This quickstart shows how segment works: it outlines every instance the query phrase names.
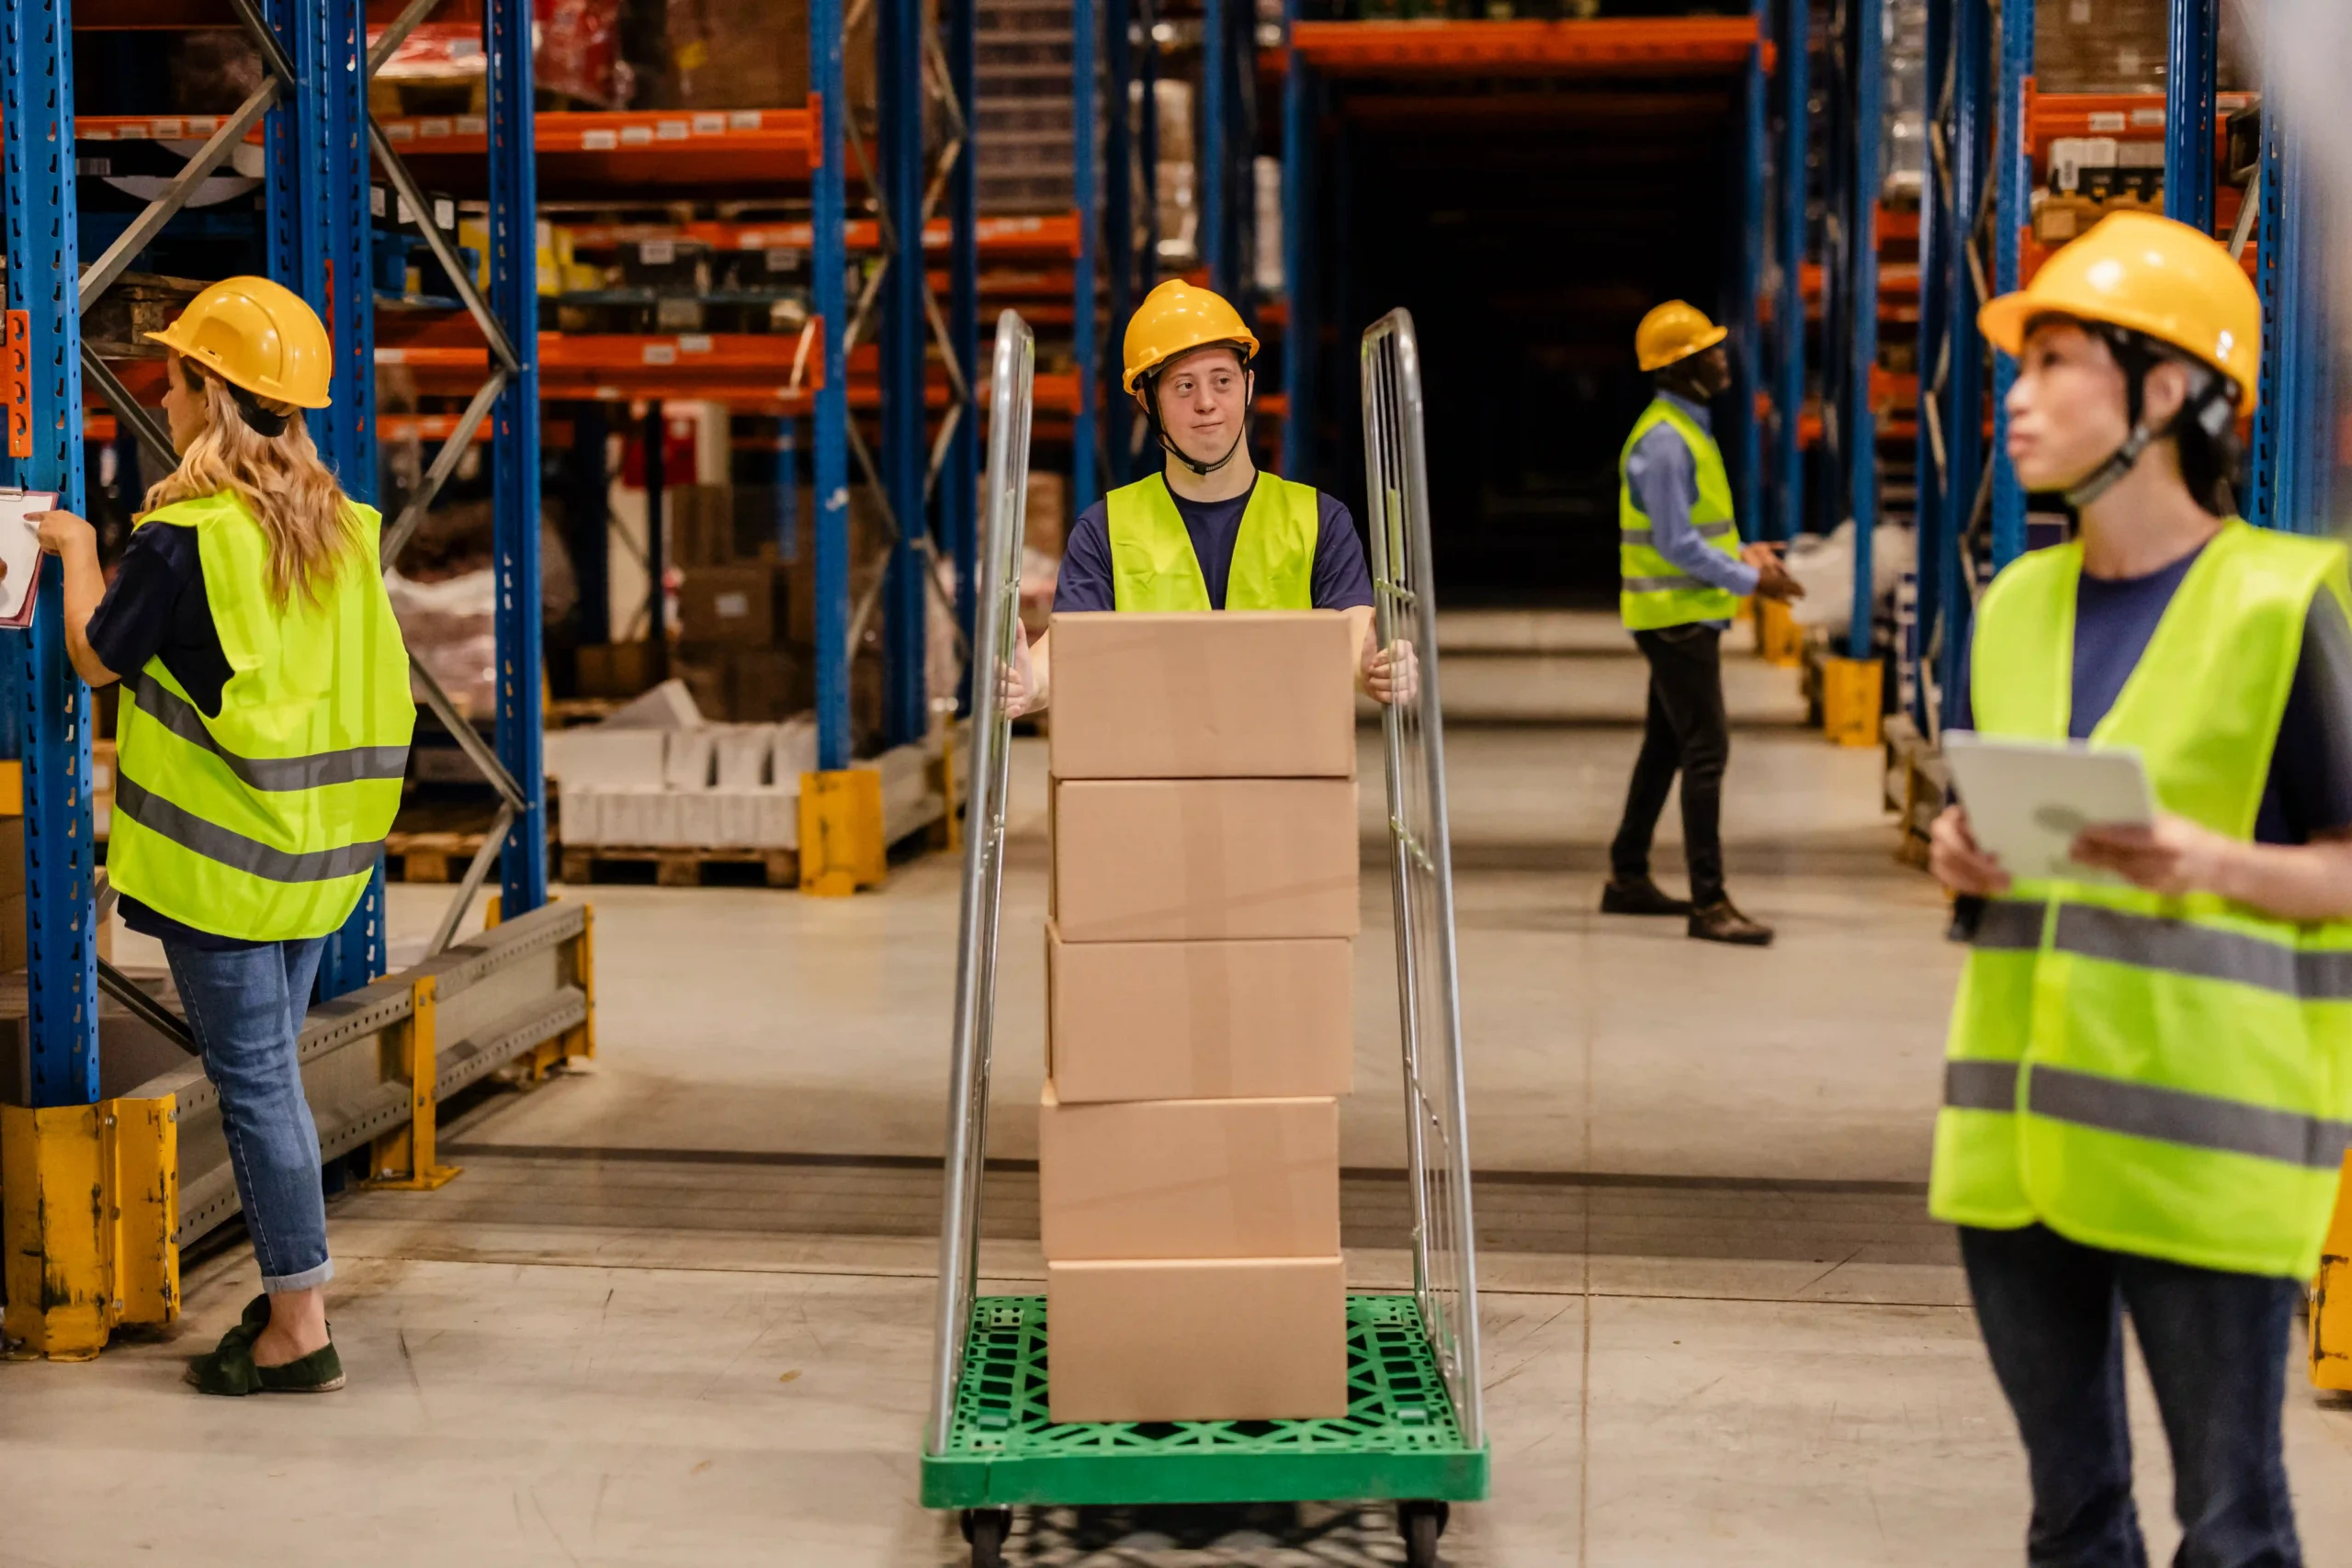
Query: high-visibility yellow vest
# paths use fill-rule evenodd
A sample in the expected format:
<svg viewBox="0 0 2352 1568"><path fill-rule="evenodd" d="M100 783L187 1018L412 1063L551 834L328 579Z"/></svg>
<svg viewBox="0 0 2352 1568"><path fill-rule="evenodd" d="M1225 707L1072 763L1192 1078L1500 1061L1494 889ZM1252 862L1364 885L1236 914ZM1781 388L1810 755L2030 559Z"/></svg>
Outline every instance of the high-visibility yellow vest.
<svg viewBox="0 0 2352 1568"><path fill-rule="evenodd" d="M2308 1278L2315 1267L2352 1122L2352 925L2285 922L2207 893L2172 898L2128 886L2072 880L2022 881L1987 907L1954 1004L1929 1206L1944 1221L1996 1229L2041 1223L2079 1243L2217 1269ZM2160 808L2241 841L2250 841L2312 604L2321 592L2348 599L2342 545L2256 530L2233 519L2192 564L2091 746L2138 748ZM2072 543L2025 556L2004 570L1984 596L1974 628L1973 703L1981 734L2052 741L2068 735L2080 545Z"/></svg>
<svg viewBox="0 0 2352 1568"><path fill-rule="evenodd" d="M113 886L175 921L223 936L259 941L323 936L340 928L366 887L397 807L414 716L406 652L378 567L379 513L353 505L351 552L321 604L297 592L281 607L266 592L267 544L256 521L232 493L158 508L140 526L193 526L213 620L231 671L217 716L206 716L158 657L123 680L118 716L119 775L107 866Z"/></svg>
<svg viewBox="0 0 2352 1568"><path fill-rule="evenodd" d="M1114 581L1114 609L1124 612L1196 612L1212 610L1204 578L1189 535L1161 474L1111 491L1106 500L1106 519ZM1224 607L1231 611L1311 610L1314 563L1319 533L1319 501L1314 488L1260 473L1238 526Z"/></svg>
<svg viewBox="0 0 2352 1568"><path fill-rule="evenodd" d="M1694 461L1698 497L1689 519L1701 536L1727 557L1737 560L1740 547L1730 485L1719 445L1693 418L1661 395L1642 413L1620 454L1620 513L1621 613L1630 630L1649 630L1702 621L1727 619L1736 612L1737 596L1688 575L1654 547L1651 519L1637 505L1627 474L1634 448L1651 430L1663 423L1675 431L1690 447Z"/></svg>

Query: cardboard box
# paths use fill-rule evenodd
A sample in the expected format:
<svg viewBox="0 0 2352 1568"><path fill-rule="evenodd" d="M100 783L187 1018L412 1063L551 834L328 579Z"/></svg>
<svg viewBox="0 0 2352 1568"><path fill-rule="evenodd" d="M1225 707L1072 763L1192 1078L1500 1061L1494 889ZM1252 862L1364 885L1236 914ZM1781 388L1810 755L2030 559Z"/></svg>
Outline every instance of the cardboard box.
<svg viewBox="0 0 2352 1568"><path fill-rule="evenodd" d="M1054 679L1051 770L1056 778L1352 777L1357 770L1352 638L1346 617L1329 611L1136 615L1085 613L1056 615L1051 622Z"/></svg>
<svg viewBox="0 0 2352 1568"><path fill-rule="evenodd" d="M1053 863L1048 908L1065 942L1353 937L1359 929L1359 857L1356 784L1343 778L1055 781L1050 797Z"/></svg>
<svg viewBox="0 0 2352 1568"><path fill-rule="evenodd" d="M1342 1259L1334 1256L1314 1258L1048 1262L1047 1310L1052 1348L1047 1402L1053 1421L1262 1420L1345 1416L1348 1407L1346 1305Z"/></svg>
<svg viewBox="0 0 2352 1568"><path fill-rule="evenodd" d="M1195 1100L1065 1105L1050 1081L1042 1094L1039 1131L1039 1197L1042 1247L1049 1259L1250 1258L1320 1256L1340 1250L1338 1111L1333 1099Z"/></svg>
<svg viewBox="0 0 2352 1568"><path fill-rule="evenodd" d="M733 493L729 487L711 485L679 485L667 490L669 543L672 564L689 570L727 566L736 561Z"/></svg>
<svg viewBox="0 0 2352 1568"><path fill-rule="evenodd" d="M596 697L634 697L652 687L661 680L667 649L648 640L625 643L583 645L577 651L578 682L582 695Z"/></svg>
<svg viewBox="0 0 2352 1568"><path fill-rule="evenodd" d="M1047 922L1048 1071L1061 1102L1339 1096L1351 1092L1353 1063L1352 942L1343 938L1243 942L1065 943Z"/></svg>
<svg viewBox="0 0 2352 1568"><path fill-rule="evenodd" d="M688 569L682 575L679 598L684 643L736 647L766 647L775 643L786 628L787 611L787 569L771 560Z"/></svg>

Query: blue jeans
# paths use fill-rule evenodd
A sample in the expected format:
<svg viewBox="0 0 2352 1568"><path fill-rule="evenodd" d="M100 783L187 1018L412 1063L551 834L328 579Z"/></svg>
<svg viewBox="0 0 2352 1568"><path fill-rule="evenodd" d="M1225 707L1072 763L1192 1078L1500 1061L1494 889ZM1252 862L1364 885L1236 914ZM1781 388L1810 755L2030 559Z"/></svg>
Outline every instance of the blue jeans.
<svg viewBox="0 0 2352 1568"><path fill-rule="evenodd" d="M2026 1557L2037 1568L2145 1568L2148 1559L2134 1510L2120 1314L2129 1310L2167 1436L2175 1472L2174 1508L2184 1533L2175 1568L2300 1568L2301 1562L2280 1445L2285 1365L2300 1280L2211 1270L2080 1246L2036 1224L2020 1230L1960 1229L1962 1256L1991 1363L2018 1423L2028 1455L2033 1499Z"/></svg>
<svg viewBox="0 0 2352 1568"><path fill-rule="evenodd" d="M300 1075L297 1047L323 947L323 938L265 943L234 951L209 951L166 940L163 944L182 1005L219 1096L223 1131L236 1186L266 1291L274 1293L315 1288L331 1279L318 1137Z"/></svg>

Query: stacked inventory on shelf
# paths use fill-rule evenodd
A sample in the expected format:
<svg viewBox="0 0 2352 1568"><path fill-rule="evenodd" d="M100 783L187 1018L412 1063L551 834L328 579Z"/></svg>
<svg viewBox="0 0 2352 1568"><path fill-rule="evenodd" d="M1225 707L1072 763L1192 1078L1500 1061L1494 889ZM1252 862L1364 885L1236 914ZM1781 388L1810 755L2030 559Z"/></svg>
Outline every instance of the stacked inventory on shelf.
<svg viewBox="0 0 2352 1568"><path fill-rule="evenodd" d="M1352 1080L1352 942L1360 919L1351 625L1333 614L1200 615L1055 616L1056 703L1051 741L1047 1081L1039 1115L1040 1208L1055 1361L1049 1396L1056 1422L1337 1417L1348 1412L1344 1272L1340 1254L1338 1102Z"/></svg>

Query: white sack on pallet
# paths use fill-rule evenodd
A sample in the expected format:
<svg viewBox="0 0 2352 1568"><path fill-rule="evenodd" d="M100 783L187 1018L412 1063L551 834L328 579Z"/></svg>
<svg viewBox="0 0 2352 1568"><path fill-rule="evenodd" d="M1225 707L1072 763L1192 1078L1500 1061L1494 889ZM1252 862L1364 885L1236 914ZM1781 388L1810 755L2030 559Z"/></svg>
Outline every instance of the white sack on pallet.
<svg viewBox="0 0 2352 1568"><path fill-rule="evenodd" d="M1848 519L1827 536L1803 536L1790 543L1787 554L1788 570L1805 590L1805 596L1792 606L1792 618L1800 626L1820 629L1833 637L1846 633L1851 623L1854 564L1854 523ZM1871 567L1874 601L1882 606L1889 605L1902 575L1914 568L1917 544L1912 527L1887 523L1874 530Z"/></svg>
<svg viewBox="0 0 2352 1568"><path fill-rule="evenodd" d="M773 755L781 726L773 724L742 724L719 727L714 731L714 783L720 789L759 788L769 784Z"/></svg>
<svg viewBox="0 0 2352 1568"><path fill-rule="evenodd" d="M662 783L672 790L691 792L707 790L714 782L716 739L713 729L706 728L674 731L669 737Z"/></svg>
<svg viewBox="0 0 2352 1568"><path fill-rule="evenodd" d="M543 740L546 773L574 786L603 788L661 787L664 780L670 732L657 729L617 729L600 725L548 732Z"/></svg>
<svg viewBox="0 0 2352 1568"><path fill-rule="evenodd" d="M684 680L673 676L605 717L596 728L622 728L692 729L702 728L707 723Z"/></svg>
<svg viewBox="0 0 2352 1568"><path fill-rule="evenodd" d="M385 574L387 592L412 660L431 674L464 716L486 716L495 710L496 655L494 625L495 589L492 572L486 569L432 582L415 581L390 570ZM416 687L417 701L423 703L423 687Z"/></svg>

